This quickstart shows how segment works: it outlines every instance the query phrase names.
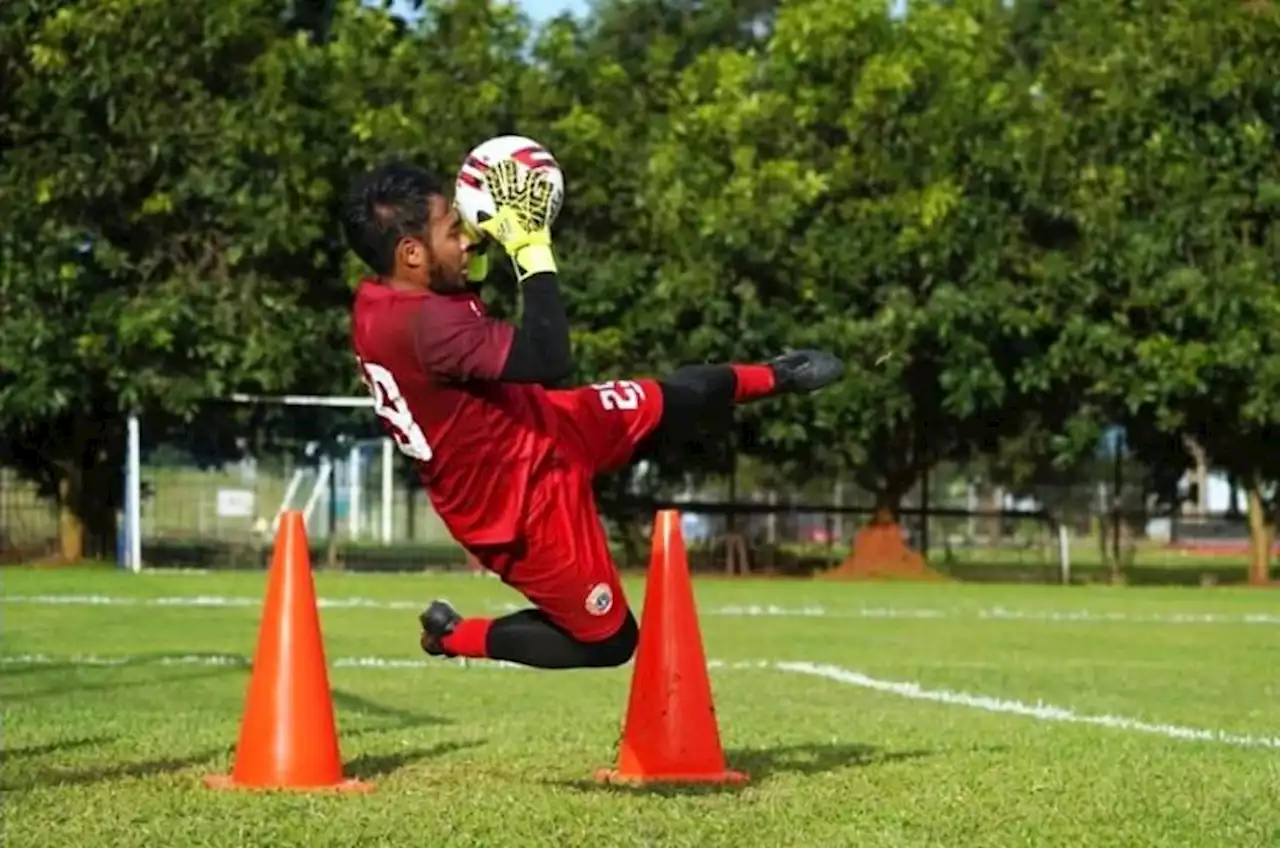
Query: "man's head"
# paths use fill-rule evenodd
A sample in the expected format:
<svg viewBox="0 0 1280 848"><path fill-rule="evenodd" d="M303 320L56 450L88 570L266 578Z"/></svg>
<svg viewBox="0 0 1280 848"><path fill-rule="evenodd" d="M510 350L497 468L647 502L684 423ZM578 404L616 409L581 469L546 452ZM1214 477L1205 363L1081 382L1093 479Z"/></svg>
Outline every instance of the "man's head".
<svg viewBox="0 0 1280 848"><path fill-rule="evenodd" d="M447 292L464 290L467 280L467 253L473 243L466 233L458 214L446 198L441 181L429 172L404 162L394 161L382 165L354 180L343 199L341 215L345 236L352 250L378 275L390 281L411 287Z"/></svg>

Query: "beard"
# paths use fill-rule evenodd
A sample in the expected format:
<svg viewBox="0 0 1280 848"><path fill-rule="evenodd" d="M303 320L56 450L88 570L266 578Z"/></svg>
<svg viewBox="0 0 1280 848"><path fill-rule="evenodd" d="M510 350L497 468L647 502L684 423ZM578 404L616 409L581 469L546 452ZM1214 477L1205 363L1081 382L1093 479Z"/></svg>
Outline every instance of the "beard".
<svg viewBox="0 0 1280 848"><path fill-rule="evenodd" d="M465 290L467 286L467 277L465 267L459 268L452 268L440 262L432 255L429 260L429 286L432 290L443 293L456 292Z"/></svg>

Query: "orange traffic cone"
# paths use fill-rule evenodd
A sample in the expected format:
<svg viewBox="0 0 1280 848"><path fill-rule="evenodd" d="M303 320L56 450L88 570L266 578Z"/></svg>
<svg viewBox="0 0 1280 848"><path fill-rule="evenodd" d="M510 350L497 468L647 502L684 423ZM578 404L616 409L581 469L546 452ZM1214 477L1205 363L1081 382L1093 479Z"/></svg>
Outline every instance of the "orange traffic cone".
<svg viewBox="0 0 1280 848"><path fill-rule="evenodd" d="M258 641L232 773L206 777L205 782L210 788L363 790L371 787L357 781L344 781L303 515L295 510L284 512L276 538Z"/></svg>
<svg viewBox="0 0 1280 848"><path fill-rule="evenodd" d="M597 772L597 780L613 783L745 783L748 775L727 769L719 734L683 540L678 510L663 510L657 514L638 645L617 768Z"/></svg>

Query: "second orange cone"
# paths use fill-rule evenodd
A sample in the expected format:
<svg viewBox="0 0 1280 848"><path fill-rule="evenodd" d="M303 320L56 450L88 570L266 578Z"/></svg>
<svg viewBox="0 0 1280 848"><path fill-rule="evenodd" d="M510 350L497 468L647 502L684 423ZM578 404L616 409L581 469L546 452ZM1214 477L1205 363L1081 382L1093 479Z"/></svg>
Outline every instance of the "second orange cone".
<svg viewBox="0 0 1280 848"><path fill-rule="evenodd" d="M284 512L277 534L250 683L231 774L206 777L206 784L213 788L359 790L371 788L365 783L344 779L303 516L297 510Z"/></svg>
<svg viewBox="0 0 1280 848"><path fill-rule="evenodd" d="M664 510L657 513L637 651L621 745L616 769L598 771L597 780L615 783L713 783L736 784L748 781L747 775L727 768L716 718L678 511Z"/></svg>

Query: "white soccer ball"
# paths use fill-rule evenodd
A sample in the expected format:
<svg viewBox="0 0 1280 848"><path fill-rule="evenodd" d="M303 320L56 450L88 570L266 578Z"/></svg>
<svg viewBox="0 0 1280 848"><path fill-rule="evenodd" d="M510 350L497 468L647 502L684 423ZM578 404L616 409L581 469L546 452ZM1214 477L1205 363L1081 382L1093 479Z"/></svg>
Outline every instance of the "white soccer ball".
<svg viewBox="0 0 1280 848"><path fill-rule="evenodd" d="M553 187L552 213L548 226L558 217L565 195L564 175L558 163L546 147L533 139L516 135L503 135L486 140L468 153L459 170L455 182L455 204L464 220L473 227L479 223L483 212L486 217L495 214L494 202L484 183L484 176L492 164L503 159L513 159L525 171L535 171L545 176Z"/></svg>

